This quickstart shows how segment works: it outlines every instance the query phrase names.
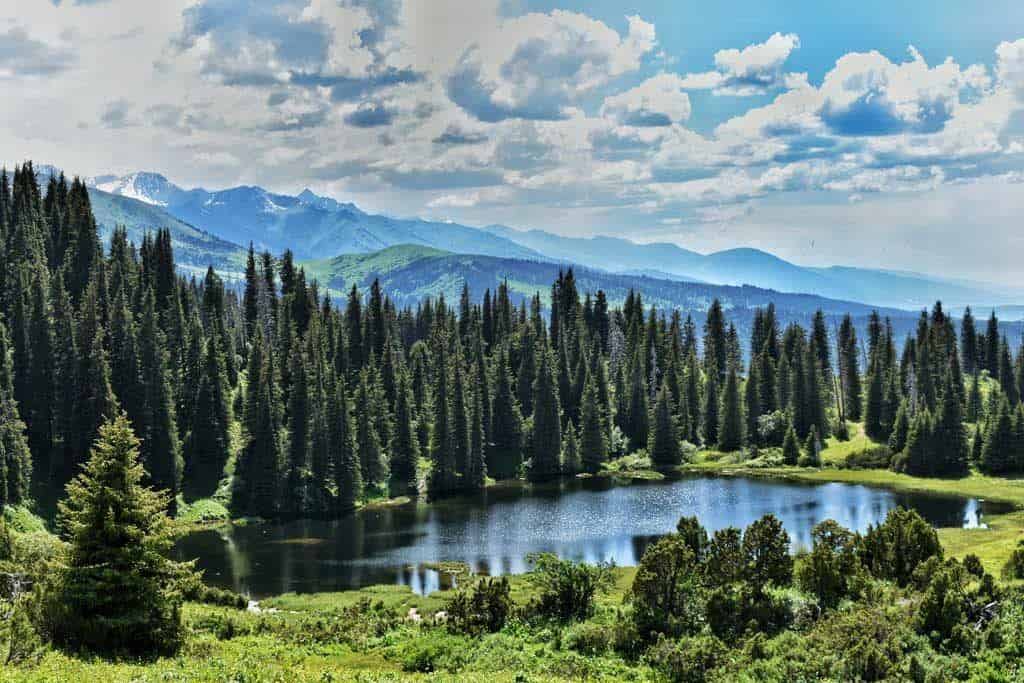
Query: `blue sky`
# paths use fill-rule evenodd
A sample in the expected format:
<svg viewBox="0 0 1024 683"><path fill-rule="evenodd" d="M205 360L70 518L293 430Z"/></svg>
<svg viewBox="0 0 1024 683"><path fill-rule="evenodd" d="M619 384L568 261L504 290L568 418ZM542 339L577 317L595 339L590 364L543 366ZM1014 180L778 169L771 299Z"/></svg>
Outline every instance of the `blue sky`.
<svg viewBox="0 0 1024 683"><path fill-rule="evenodd" d="M575 235L615 234L641 241L665 240L703 251L752 245L808 265L847 264L906 269L1014 283L1019 281L1024 169L1024 3L1001 0L977 4L945 1L773 2L454 0L169 0L156 4L123 0L51 1L0 6L0 81L8 100L0 115L0 145L8 156L53 163L86 175L155 169L183 186L257 184L293 194L305 187L379 212L481 224L496 222Z"/></svg>

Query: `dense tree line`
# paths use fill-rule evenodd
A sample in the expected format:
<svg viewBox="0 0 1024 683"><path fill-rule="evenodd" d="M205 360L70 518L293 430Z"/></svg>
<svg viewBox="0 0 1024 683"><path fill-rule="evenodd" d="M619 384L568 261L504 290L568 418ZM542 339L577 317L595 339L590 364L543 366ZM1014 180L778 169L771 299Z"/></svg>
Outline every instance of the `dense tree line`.
<svg viewBox="0 0 1024 683"><path fill-rule="evenodd" d="M962 475L973 458L985 472L1024 471L1024 354L1013 354L993 314L981 332L968 309L958 335L940 304L921 316L916 333L898 345L888 321L872 315L862 340L849 315L832 331L820 310L804 327L794 323L781 329L772 304L755 310L747 353L727 309L713 300L700 331L691 316L645 305L642 292L630 292L618 308L601 292L580 292L572 270L561 272L545 303L537 293L517 306L507 281L476 299L467 286L455 306L441 297L399 309L375 281L366 293L353 285L344 303L333 301L286 251L280 258L250 248L241 284L226 283L211 267L200 279L176 269L169 231L159 229L136 246L117 228L106 246L101 244L85 183L55 176L41 189L30 163L0 178L0 504L52 498L79 471L102 423L124 411L139 442L147 483L169 492L170 505L221 494L237 514L269 517L330 516L347 513L369 496L423 492L434 498L479 490L489 478L541 481L566 474L599 471L607 459L644 450L655 468L672 469L683 460L688 443L725 451L779 448L786 463L814 465L827 437L847 438L847 421L863 421L867 436L890 447L895 468L918 475ZM963 421L978 423L971 441Z"/></svg>

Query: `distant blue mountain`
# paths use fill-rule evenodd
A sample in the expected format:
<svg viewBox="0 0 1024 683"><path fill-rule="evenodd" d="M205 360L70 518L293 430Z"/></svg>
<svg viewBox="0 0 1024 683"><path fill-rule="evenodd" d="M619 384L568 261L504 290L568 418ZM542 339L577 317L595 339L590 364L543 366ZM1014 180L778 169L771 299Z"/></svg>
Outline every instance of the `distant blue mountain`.
<svg viewBox="0 0 1024 683"><path fill-rule="evenodd" d="M555 259L563 259L614 272L651 274L657 277L726 285L748 285L785 292L808 292L831 298L859 301L874 305L908 309L922 308L940 300L952 307L1010 304L1024 300L1024 291L997 285L904 272L842 266L819 268L799 266L766 252L751 248L736 248L704 255L669 243L638 244L622 238L604 237L580 238L566 237L539 230L522 231L499 225L491 225L483 229Z"/></svg>
<svg viewBox="0 0 1024 683"><path fill-rule="evenodd" d="M347 253L367 253L398 244L415 244L462 253L523 258L541 258L540 254L529 248L488 232L458 224L394 218L366 213L354 205L319 196L307 189L297 196L276 194L257 186L243 186L217 191L180 188L157 173L135 173L120 177L106 176L94 180L94 186L102 191L159 206L179 220L198 226L234 243L246 245L251 241L257 249L267 249L277 254L290 248L298 258L322 258Z"/></svg>

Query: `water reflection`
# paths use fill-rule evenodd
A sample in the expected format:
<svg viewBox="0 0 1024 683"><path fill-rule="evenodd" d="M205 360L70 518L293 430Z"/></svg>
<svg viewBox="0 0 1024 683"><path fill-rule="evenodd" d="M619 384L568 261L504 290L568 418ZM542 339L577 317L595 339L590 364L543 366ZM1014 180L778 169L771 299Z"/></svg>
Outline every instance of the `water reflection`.
<svg viewBox="0 0 1024 683"><path fill-rule="evenodd" d="M914 507L935 526L982 526L984 515L1002 509L977 500L902 493L840 483L814 484L735 478L695 477L663 482L642 482L615 486L604 480L574 480L541 487L509 486L495 487L475 497L451 500L430 506L411 504L361 512L343 519L328 521L307 520L199 531L178 540L175 553L182 559L196 558L209 583L257 596L293 591L304 592L339 590L381 583L407 584L420 594L451 586L451 576L435 567L441 561L463 562L476 572L494 575L524 572L528 554L551 551L563 557L591 562L606 560L621 565L635 565L649 543L674 528L680 515L697 515L710 531L732 525L742 527L769 512L781 518L796 548L809 546L812 526L829 517L851 529L860 530L883 519L888 510L896 506Z"/></svg>

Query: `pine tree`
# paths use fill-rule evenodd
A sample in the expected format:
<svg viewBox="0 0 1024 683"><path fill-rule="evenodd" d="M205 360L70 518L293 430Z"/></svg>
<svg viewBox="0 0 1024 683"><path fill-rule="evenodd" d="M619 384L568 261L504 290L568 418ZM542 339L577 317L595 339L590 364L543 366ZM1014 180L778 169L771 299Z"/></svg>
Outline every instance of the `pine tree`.
<svg viewBox="0 0 1024 683"><path fill-rule="evenodd" d="M703 426L703 440L706 445L717 445L719 440L719 432L720 420L719 416L720 402L718 388L718 381L713 372L705 377L704 396L704 405L702 422Z"/></svg>
<svg viewBox="0 0 1024 683"><path fill-rule="evenodd" d="M961 333L960 337L961 347L961 355L963 363L963 371L968 374L973 375L980 369L977 363L978 347L977 334L975 322L973 315L969 306L965 310L961 322Z"/></svg>
<svg viewBox="0 0 1024 683"><path fill-rule="evenodd" d="M738 387L739 382L735 367L731 367L728 373L721 401L720 422L718 433L718 449L725 452L737 451L742 447L744 440L744 427L743 410Z"/></svg>
<svg viewBox="0 0 1024 683"><path fill-rule="evenodd" d="M171 495L171 511L176 510L176 497L180 490L183 465L171 389L166 370L168 363L164 343L164 336L159 326L153 294L149 291L144 300L139 329L139 368L142 385L143 406L141 455L150 479L155 487L169 491Z"/></svg>
<svg viewBox="0 0 1024 683"><path fill-rule="evenodd" d="M428 495L434 500L451 494L457 487L457 462L455 458L455 429L452 411L452 402L449 392L451 374L447 349L448 343L447 339L441 338L436 343L435 371L434 419L429 451L432 467L428 485Z"/></svg>
<svg viewBox="0 0 1024 683"><path fill-rule="evenodd" d="M143 487L144 471L139 459L139 441L133 434L127 417L122 414L103 426L82 472L67 486L67 498L59 505L59 525L70 545L66 560L46 583L43 604L52 636L56 644L98 652L128 652L133 654L172 653L182 641L180 584L188 573L187 566L168 559L173 538L165 512L169 504L168 495Z"/></svg>
<svg viewBox="0 0 1024 683"><path fill-rule="evenodd" d="M559 405L559 395L555 387L548 351L543 351L540 355L535 378L533 383L532 458L531 465L528 473L531 481L543 481L556 476L561 472L560 454L562 449L561 436L561 421Z"/></svg>
<svg viewBox="0 0 1024 683"><path fill-rule="evenodd" d="M389 488L392 496L418 492L417 468L420 451L413 413L413 397L407 372L399 374L395 407L395 428L389 450L390 454L390 475Z"/></svg>
<svg viewBox="0 0 1024 683"><path fill-rule="evenodd" d="M463 469L463 487L469 491L478 491L483 489L486 483L486 453L487 443L484 425L484 402L483 393L478 386L473 396L470 419L470 443L469 458Z"/></svg>
<svg viewBox="0 0 1024 683"><path fill-rule="evenodd" d="M745 430L747 438L752 444L756 444L758 440L758 419L761 414L761 402L760 373L763 360L759 355L755 355L751 359L748 376L744 386Z"/></svg>
<svg viewBox="0 0 1024 683"><path fill-rule="evenodd" d="M660 470L669 470L676 467L680 464L682 456L679 437L672 408L671 394L666 383L663 383L657 395L653 412L653 421L647 447L649 457L654 468ZM735 377L734 369L730 374Z"/></svg>
<svg viewBox="0 0 1024 683"><path fill-rule="evenodd" d="M838 363L844 410L846 418L855 422L860 422L863 404L862 391L858 359L858 352L856 331L851 318L848 314L843 317L838 336Z"/></svg>
<svg viewBox="0 0 1024 683"><path fill-rule="evenodd" d="M283 468L280 435L281 422L279 393L277 387L277 376L273 352L265 347L262 332L258 330L252 345L247 365L249 375L245 400L244 422L247 441L240 455L237 465L233 508L242 514L270 518L275 517L279 509L280 474Z"/></svg>
<svg viewBox="0 0 1024 683"><path fill-rule="evenodd" d="M358 408L355 420L356 424L356 440L361 471L361 477L364 487L371 488L384 483L386 478L385 467L380 437L375 420L383 409L378 400L375 389L376 379L371 367L364 367L361 372L354 400Z"/></svg>
<svg viewBox="0 0 1024 683"><path fill-rule="evenodd" d="M791 423L787 428L782 447L782 456L784 464L792 466L796 466L800 458L800 448L798 442L798 437Z"/></svg>
<svg viewBox="0 0 1024 683"><path fill-rule="evenodd" d="M496 479L509 479L517 476L522 462L522 419L517 401L512 391L509 374L507 352L503 349L498 351L494 370L495 378L494 394L492 404L492 417L491 444L487 451L487 471Z"/></svg>
<svg viewBox="0 0 1024 683"><path fill-rule="evenodd" d="M935 472L933 457L933 422L930 412L924 407L916 413L911 423L906 439L906 445L902 456L897 462L897 469L916 476L932 476Z"/></svg>
<svg viewBox="0 0 1024 683"><path fill-rule="evenodd" d="M998 378L999 374L999 363L1000 337L998 320L993 309L988 320L984 340L985 344L984 355L984 363L983 368L988 369L991 375Z"/></svg>
<svg viewBox="0 0 1024 683"><path fill-rule="evenodd" d="M186 439L184 452L188 454L185 475L185 491L195 498L207 497L215 492L228 459L230 444L230 427L232 419L229 401L229 390L217 336L211 336L206 340L202 366L195 401L195 418Z"/></svg>
<svg viewBox="0 0 1024 683"><path fill-rule="evenodd" d="M721 304L716 297L707 311L704 329L705 374L709 377L713 376L716 381L724 381L728 357L727 353L725 319Z"/></svg>
<svg viewBox="0 0 1024 683"><path fill-rule="evenodd" d="M561 456L563 471L566 474L572 476L578 474L583 471L583 467L580 454L580 447L577 439L575 426L570 422L566 428L565 437L562 441L562 452Z"/></svg>
<svg viewBox="0 0 1024 683"><path fill-rule="evenodd" d="M955 389L954 379L951 371L946 372L941 405L935 424L932 443L935 450L933 457L935 461L934 472L941 476L964 476L968 471L969 446L963 426L963 416L960 400Z"/></svg>
<svg viewBox="0 0 1024 683"><path fill-rule="evenodd" d="M885 375L881 360L877 358L872 363L868 381L868 390L865 401L864 412L865 434L873 440L880 441L887 437L884 422L884 412Z"/></svg>
<svg viewBox="0 0 1024 683"><path fill-rule="evenodd" d="M582 471L593 473L599 472L602 466L608 460L608 448L607 431L599 402L599 393L596 379L588 374L584 391L581 408L581 419L578 449Z"/></svg>
<svg viewBox="0 0 1024 683"><path fill-rule="evenodd" d="M363 495L363 485L359 456L355 440L356 431L352 416L345 379L339 376L334 383L333 400L329 402L329 436L332 458L331 469L333 474L335 490L335 511L345 515L353 510Z"/></svg>
<svg viewBox="0 0 1024 683"><path fill-rule="evenodd" d="M907 399L903 399L898 408L891 433L889 437L888 444L889 450L894 454L900 453L905 449L910 428L910 421L911 417L909 403Z"/></svg>
<svg viewBox="0 0 1024 683"><path fill-rule="evenodd" d="M803 453L798 462L801 467L820 467L821 463L820 456L821 444L816 425L812 425L809 431L804 446Z"/></svg>
<svg viewBox="0 0 1024 683"><path fill-rule="evenodd" d="M990 416L979 463L980 469L990 475L1002 475L1012 471L1014 462L1013 454L1015 443L1012 415L1009 403L1003 396L999 401L997 411Z"/></svg>
<svg viewBox="0 0 1024 683"><path fill-rule="evenodd" d="M0 321L0 514L5 505L18 505L28 502L30 480L32 472L32 458L25 432L26 427L19 414L13 391L13 377L12 358L5 325Z"/></svg>
<svg viewBox="0 0 1024 683"><path fill-rule="evenodd" d="M282 513L299 517L307 508L308 495L306 490L309 478L309 456L311 437L311 412L309 402L309 380L306 360L299 344L293 346L290 361L290 371L291 385L288 395L287 424L288 434L287 471Z"/></svg>

